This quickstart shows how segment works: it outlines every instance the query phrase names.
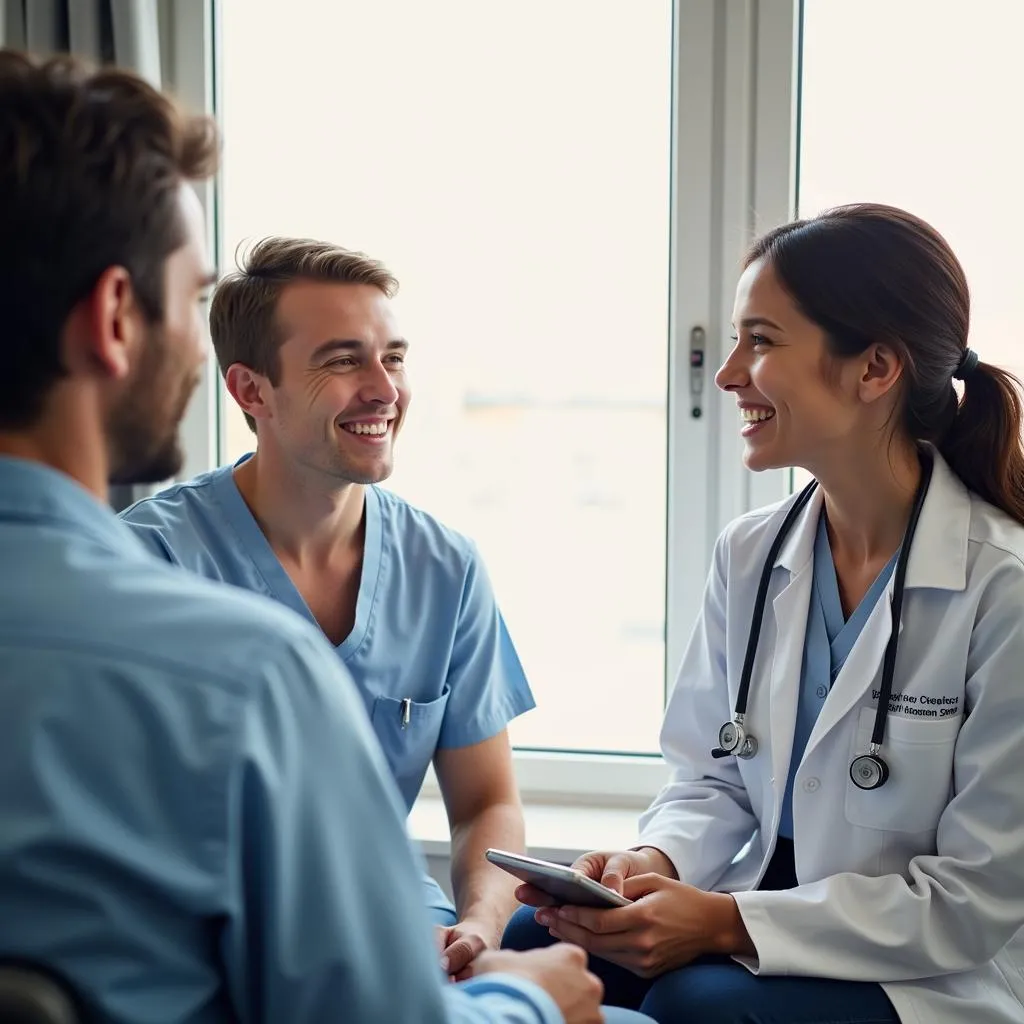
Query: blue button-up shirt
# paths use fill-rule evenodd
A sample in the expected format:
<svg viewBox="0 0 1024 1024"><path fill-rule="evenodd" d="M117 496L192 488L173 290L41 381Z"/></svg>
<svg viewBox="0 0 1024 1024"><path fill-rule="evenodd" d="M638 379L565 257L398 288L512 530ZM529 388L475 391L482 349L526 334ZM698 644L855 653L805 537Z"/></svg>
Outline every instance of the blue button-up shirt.
<svg viewBox="0 0 1024 1024"><path fill-rule="evenodd" d="M94 1015L116 1024L238 1022L561 1021L548 995L528 982L498 974L455 986L444 982L421 900L415 862L402 825L404 810L352 683L334 653L312 626L273 602L159 563L112 513L65 475L26 460L0 459L0 954L38 960L70 980Z"/></svg>

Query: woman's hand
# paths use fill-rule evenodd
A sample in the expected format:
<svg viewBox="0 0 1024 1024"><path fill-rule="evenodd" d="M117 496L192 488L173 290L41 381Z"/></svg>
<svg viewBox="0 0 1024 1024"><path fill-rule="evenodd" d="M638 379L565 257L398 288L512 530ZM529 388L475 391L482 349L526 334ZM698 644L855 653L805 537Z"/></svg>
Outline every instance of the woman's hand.
<svg viewBox="0 0 1024 1024"><path fill-rule="evenodd" d="M659 850L649 847L632 851L603 851L587 853L573 863L572 868L621 894L625 879L645 874L655 873L674 878L676 873L671 861ZM539 908L556 906L558 902L556 899L528 884L523 884L516 889L515 896L522 903Z"/></svg>
<svg viewBox="0 0 1024 1024"><path fill-rule="evenodd" d="M628 875L623 884L623 895L635 901L630 907L604 910L565 906L538 910L537 919L554 937L580 946L588 952L617 964L642 977L649 978L682 966L699 956L710 953L756 955L735 902L728 894L706 892L658 874Z"/></svg>

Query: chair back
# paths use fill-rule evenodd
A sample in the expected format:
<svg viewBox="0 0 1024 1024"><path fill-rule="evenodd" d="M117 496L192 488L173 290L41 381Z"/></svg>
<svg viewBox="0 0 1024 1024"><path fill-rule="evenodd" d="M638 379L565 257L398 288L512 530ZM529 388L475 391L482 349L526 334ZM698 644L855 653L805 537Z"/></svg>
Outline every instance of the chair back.
<svg viewBox="0 0 1024 1024"><path fill-rule="evenodd" d="M82 1024L70 991L49 973L30 965L0 962L0 1024Z"/></svg>

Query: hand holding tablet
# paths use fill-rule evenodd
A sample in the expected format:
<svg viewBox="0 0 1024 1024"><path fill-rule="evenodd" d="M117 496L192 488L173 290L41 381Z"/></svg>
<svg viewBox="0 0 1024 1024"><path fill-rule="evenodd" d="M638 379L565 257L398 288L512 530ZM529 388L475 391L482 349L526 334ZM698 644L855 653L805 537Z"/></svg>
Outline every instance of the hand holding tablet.
<svg viewBox="0 0 1024 1024"><path fill-rule="evenodd" d="M511 852L493 849L488 849L485 856L492 863L548 895L562 904L606 909L631 905L632 901L573 868Z"/></svg>

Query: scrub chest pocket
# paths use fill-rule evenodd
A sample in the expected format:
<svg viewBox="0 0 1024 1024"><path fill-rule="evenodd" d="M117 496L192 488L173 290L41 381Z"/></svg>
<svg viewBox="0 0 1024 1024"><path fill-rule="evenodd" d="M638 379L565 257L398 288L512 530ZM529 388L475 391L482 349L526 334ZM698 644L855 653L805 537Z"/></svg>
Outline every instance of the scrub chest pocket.
<svg viewBox="0 0 1024 1024"><path fill-rule="evenodd" d="M447 686L441 696L433 701L424 702L381 696L375 699L370 720L407 807L411 807L419 791L423 778L436 750L450 692Z"/></svg>

